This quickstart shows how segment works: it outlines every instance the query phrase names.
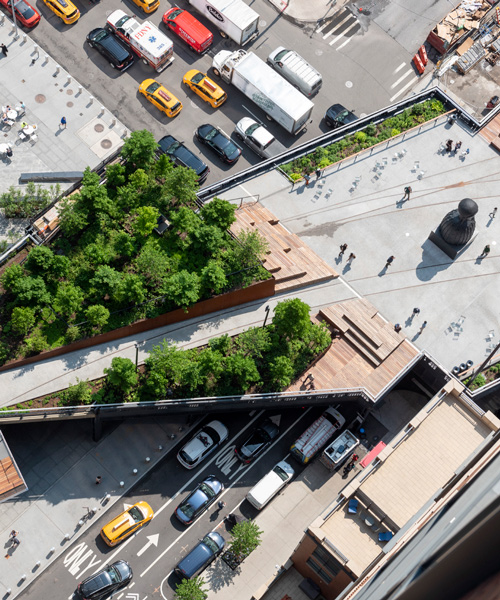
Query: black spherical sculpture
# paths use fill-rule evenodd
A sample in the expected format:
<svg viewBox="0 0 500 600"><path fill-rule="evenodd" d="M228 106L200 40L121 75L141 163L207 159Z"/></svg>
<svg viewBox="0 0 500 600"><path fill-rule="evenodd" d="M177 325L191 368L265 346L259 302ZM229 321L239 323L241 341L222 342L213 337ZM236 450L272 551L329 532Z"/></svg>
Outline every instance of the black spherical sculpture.
<svg viewBox="0 0 500 600"><path fill-rule="evenodd" d="M471 240L475 230L475 215L478 211L478 206L476 202L468 197L460 201L458 208L451 211L443 218L439 228L439 232L444 240L449 244L459 246L464 245Z"/></svg>

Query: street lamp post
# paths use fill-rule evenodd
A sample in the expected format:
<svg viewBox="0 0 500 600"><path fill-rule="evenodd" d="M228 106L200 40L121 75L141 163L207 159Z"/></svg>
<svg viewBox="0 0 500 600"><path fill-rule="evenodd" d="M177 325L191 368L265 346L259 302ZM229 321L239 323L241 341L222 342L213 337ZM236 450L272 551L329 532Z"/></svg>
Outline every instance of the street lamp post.
<svg viewBox="0 0 500 600"><path fill-rule="evenodd" d="M270 306L268 304L265 308L266 313L263 325L264 328L266 325L267 319L269 315L270 310Z"/></svg>
<svg viewBox="0 0 500 600"><path fill-rule="evenodd" d="M14 4L14 0L10 0L12 12L12 17L14 22L15 28L15 35L14 39L17 40L19 36L18 33L18 27L15 13Z"/></svg>
<svg viewBox="0 0 500 600"><path fill-rule="evenodd" d="M135 357L135 361L136 373L138 370L138 358L139 348L145 344L145 340L138 342L135 343L136 354Z"/></svg>

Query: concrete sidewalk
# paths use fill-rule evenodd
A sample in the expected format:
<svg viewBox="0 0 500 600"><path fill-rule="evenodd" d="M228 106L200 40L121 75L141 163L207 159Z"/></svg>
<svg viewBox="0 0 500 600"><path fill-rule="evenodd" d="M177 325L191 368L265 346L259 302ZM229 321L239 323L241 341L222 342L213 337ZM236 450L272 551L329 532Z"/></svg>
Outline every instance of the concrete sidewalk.
<svg viewBox="0 0 500 600"><path fill-rule="evenodd" d="M339 11L345 6L349 4L353 4L351 0L309 0L306 2L303 0L269 0L279 13L287 19L299 25L311 24L320 21L322 22L332 18ZM356 6L352 5L355 11Z"/></svg>
<svg viewBox="0 0 500 600"><path fill-rule="evenodd" d="M41 443L30 436L32 425L18 432L12 425L6 438L22 471L29 488L27 492L3 503L0 512L0 535L4 544L4 559L0 584L0 598L15 598L105 512L117 505L112 512L118 514L122 509L119 499L169 453L170 449L196 426L187 427L185 416L178 416L146 423L121 424L97 444L91 440L89 421L74 421L71 426L52 423L43 423L45 440ZM9 532L13 529L19 532L20 545L15 548L10 543ZM101 485L95 484L96 475L102 475ZM97 511L87 518L88 509Z"/></svg>

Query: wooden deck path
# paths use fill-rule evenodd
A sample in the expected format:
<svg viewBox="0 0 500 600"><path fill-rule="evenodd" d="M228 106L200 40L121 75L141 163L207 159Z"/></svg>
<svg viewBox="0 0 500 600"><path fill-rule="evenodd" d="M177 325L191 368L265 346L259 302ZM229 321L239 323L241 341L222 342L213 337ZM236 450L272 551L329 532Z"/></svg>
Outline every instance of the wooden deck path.
<svg viewBox="0 0 500 600"><path fill-rule="evenodd" d="M354 299L333 305L319 311L316 320L326 322L331 330L339 332L327 353L286 391L292 391L312 389L330 389L364 387L375 397L398 375L419 352L401 333L395 333L393 325L381 317L376 308L364 299ZM308 378L310 374L314 377L312 384Z"/></svg>
<svg viewBox="0 0 500 600"><path fill-rule="evenodd" d="M500 115L497 115L496 117L480 130L480 135L484 138L495 148L500 152Z"/></svg>
<svg viewBox="0 0 500 600"><path fill-rule="evenodd" d="M245 230L258 231L268 242L269 250L263 266L276 278L276 291L289 290L335 278L339 275L297 236L289 232L270 211L258 203L248 203L238 209L235 214L237 220L231 227L232 232L236 235Z"/></svg>
<svg viewBox="0 0 500 600"><path fill-rule="evenodd" d="M22 479L18 473L13 460L9 457L0 460L0 501L4 500L26 489L26 487Z"/></svg>

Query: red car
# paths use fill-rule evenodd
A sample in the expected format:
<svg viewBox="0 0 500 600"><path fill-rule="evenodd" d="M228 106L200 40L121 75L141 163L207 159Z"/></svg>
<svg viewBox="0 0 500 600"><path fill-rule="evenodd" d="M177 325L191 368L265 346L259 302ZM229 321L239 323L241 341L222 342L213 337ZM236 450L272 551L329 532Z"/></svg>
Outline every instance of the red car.
<svg viewBox="0 0 500 600"><path fill-rule="evenodd" d="M32 28L39 23L41 16L36 9L31 6L26 0L15 0L14 5L15 15L17 22L28 28ZM12 10L10 0L0 0L0 5L8 10L9 13L12 17Z"/></svg>

